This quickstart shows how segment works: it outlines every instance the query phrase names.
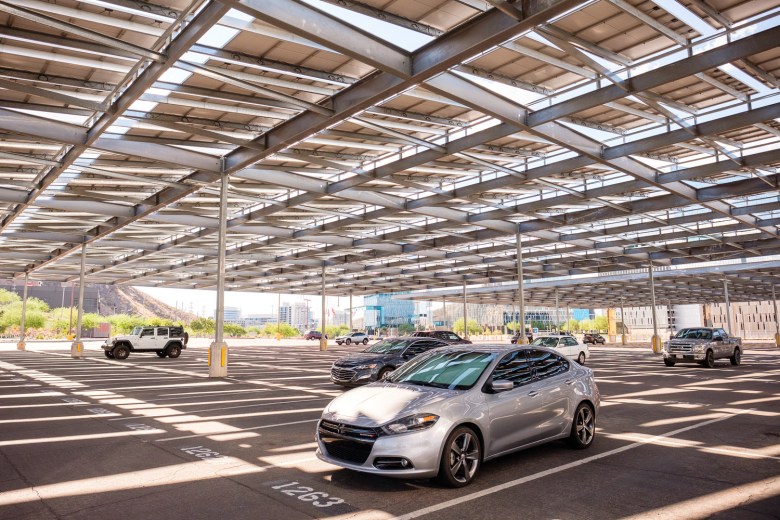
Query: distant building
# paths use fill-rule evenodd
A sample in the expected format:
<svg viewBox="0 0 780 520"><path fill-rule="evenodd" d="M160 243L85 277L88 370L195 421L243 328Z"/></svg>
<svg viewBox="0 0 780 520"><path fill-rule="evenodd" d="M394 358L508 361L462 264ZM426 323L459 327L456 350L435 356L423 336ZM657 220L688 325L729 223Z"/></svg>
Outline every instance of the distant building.
<svg viewBox="0 0 780 520"><path fill-rule="evenodd" d="M374 329L381 327L396 327L401 324L411 324L415 322L416 318L414 301L410 300L406 300L394 299L392 294L378 294L364 297L364 323L366 328Z"/></svg>
<svg viewBox="0 0 780 520"><path fill-rule="evenodd" d="M237 307L229 307L225 306L223 314L223 319L225 323L231 323L238 324L241 317L241 309ZM214 316L216 320L216 309Z"/></svg>
<svg viewBox="0 0 780 520"><path fill-rule="evenodd" d="M236 323L244 327L262 327L269 323L276 323L277 319L277 314L251 314L240 318Z"/></svg>
<svg viewBox="0 0 780 520"><path fill-rule="evenodd" d="M310 327L310 309L306 302L295 302L291 305L290 316L290 322L292 326L303 332Z"/></svg>

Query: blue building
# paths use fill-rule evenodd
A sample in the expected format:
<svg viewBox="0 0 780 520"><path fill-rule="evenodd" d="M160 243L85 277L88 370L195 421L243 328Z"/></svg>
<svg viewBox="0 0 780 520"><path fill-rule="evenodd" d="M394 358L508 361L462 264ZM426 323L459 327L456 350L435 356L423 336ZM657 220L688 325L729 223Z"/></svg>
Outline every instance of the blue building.
<svg viewBox="0 0 780 520"><path fill-rule="evenodd" d="M364 297L364 311L365 327L372 330L382 327L396 327L401 324L409 323L410 324L414 323L415 317L415 305L413 300L397 300L393 298L394 294L378 294Z"/></svg>

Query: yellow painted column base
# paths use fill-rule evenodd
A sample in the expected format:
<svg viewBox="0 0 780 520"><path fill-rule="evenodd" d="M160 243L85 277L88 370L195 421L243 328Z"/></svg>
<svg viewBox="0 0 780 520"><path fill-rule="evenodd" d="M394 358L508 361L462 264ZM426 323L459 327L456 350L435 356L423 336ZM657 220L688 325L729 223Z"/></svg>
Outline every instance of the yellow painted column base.
<svg viewBox="0 0 780 520"><path fill-rule="evenodd" d="M621 341L622 345L627 345L628 343L628 339L627 335L623 334L621 336Z"/></svg>
<svg viewBox="0 0 780 520"><path fill-rule="evenodd" d="M221 342L212 342L209 347L208 356L209 377L226 377L228 373L228 345L223 341Z"/></svg>
<svg viewBox="0 0 780 520"><path fill-rule="evenodd" d="M277 341L280 341L282 337L281 333L276 333L275 337Z"/></svg>
<svg viewBox="0 0 780 520"><path fill-rule="evenodd" d="M83 356L84 345L82 341L73 341L71 345L71 357L78 359L82 358Z"/></svg>
<svg viewBox="0 0 780 520"><path fill-rule="evenodd" d="M26 343L24 340L20 340L17 344L17 350L23 351L26 350Z"/></svg>
<svg viewBox="0 0 780 520"><path fill-rule="evenodd" d="M661 354L663 349L663 342L660 336L658 335L653 335L651 341L653 352L657 354Z"/></svg>
<svg viewBox="0 0 780 520"><path fill-rule="evenodd" d="M327 338L323 337L320 339L319 350L322 351L326 351L328 347L328 342Z"/></svg>
<svg viewBox="0 0 780 520"><path fill-rule="evenodd" d="M780 333L776 333L774 337L775 341L775 345L778 347L780 347Z"/></svg>

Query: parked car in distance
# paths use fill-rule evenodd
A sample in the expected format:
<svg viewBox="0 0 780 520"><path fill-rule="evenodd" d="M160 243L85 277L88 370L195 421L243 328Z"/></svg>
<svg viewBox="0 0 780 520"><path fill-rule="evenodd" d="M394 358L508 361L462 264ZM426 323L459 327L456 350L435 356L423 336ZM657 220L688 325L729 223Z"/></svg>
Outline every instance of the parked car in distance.
<svg viewBox="0 0 780 520"><path fill-rule="evenodd" d="M189 336L181 326L156 327L152 326L137 326L127 335L121 335L107 338L102 346L105 356L110 359L124 360L133 352L156 352L159 357L178 358L187 345Z"/></svg>
<svg viewBox="0 0 780 520"><path fill-rule="evenodd" d="M577 361L580 365L584 365L586 360L589 356L589 350L586 344L580 343L573 336L566 334L561 335L552 335L536 338L530 345L541 346L553 349Z"/></svg>
<svg viewBox="0 0 780 520"><path fill-rule="evenodd" d="M380 380L385 376L419 354L435 348L448 345L447 342L433 338L401 337L384 339L361 352L345 356L336 360L331 367L331 381L342 386L354 386Z"/></svg>
<svg viewBox="0 0 780 520"><path fill-rule="evenodd" d="M730 336L723 328L699 327L680 329L669 341L664 344L663 353L665 366L672 367L678 362L695 362L709 368L713 367L717 359L729 358L732 365L739 365L741 361L741 356L744 352L741 338Z"/></svg>
<svg viewBox="0 0 780 520"><path fill-rule="evenodd" d="M325 461L351 470L399 478L439 478L445 485L464 487L474 479L484 461L556 439L568 439L574 448L587 449L594 440L600 398L592 370L575 363L551 349L535 346L481 345L453 345L435 349L419 356L378 382L348 391L330 402L323 413L316 432L317 456Z"/></svg>
<svg viewBox="0 0 780 520"><path fill-rule="evenodd" d="M510 341L511 344L517 344L520 337L520 332L516 332L513 336ZM526 331L526 334L527 342L530 343L534 341L534 337L532 332L530 331Z"/></svg>
<svg viewBox="0 0 780 520"><path fill-rule="evenodd" d="M583 343L602 344L606 344L606 339L598 333L585 333L583 337Z"/></svg>
<svg viewBox="0 0 780 520"><path fill-rule="evenodd" d="M361 343L364 345L368 344L369 340L368 335L362 332L352 332L336 337L335 342L339 345L345 344L349 345L353 343Z"/></svg>
<svg viewBox="0 0 780 520"><path fill-rule="evenodd" d="M451 344L472 344L471 340L464 339L452 331L438 330L432 331L416 331L411 334L412 337L430 337L446 341Z"/></svg>
<svg viewBox="0 0 780 520"><path fill-rule="evenodd" d="M304 339L307 340L317 340L321 339L322 335L321 331L311 330L307 331L304 335ZM328 339L327 333L324 338Z"/></svg>

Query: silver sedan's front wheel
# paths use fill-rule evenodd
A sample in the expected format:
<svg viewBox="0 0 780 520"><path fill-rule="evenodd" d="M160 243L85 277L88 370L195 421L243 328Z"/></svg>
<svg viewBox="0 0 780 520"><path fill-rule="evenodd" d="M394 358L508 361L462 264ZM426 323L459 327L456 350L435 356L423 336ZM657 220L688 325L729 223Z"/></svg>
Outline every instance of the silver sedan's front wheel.
<svg viewBox="0 0 780 520"><path fill-rule="evenodd" d="M445 445L440 466L439 478L445 484L454 487L460 487L468 485L477 474L481 461L481 448L479 439L471 428L465 426L458 428L450 434Z"/></svg>
<svg viewBox="0 0 780 520"><path fill-rule="evenodd" d="M592 444L596 431L596 426L595 415L592 408L587 403L581 403L576 410L572 426L570 437L570 444L577 449L583 449L587 448Z"/></svg>

